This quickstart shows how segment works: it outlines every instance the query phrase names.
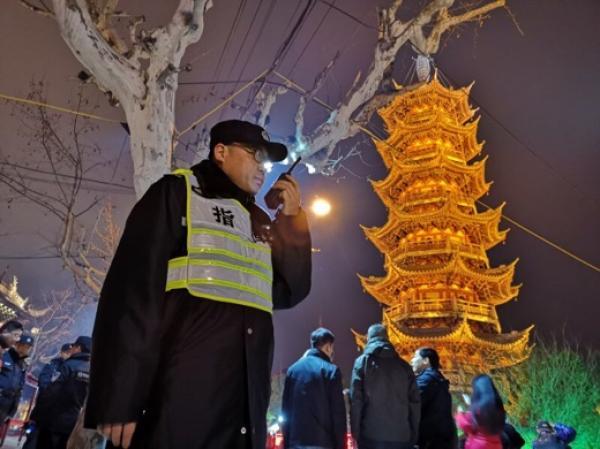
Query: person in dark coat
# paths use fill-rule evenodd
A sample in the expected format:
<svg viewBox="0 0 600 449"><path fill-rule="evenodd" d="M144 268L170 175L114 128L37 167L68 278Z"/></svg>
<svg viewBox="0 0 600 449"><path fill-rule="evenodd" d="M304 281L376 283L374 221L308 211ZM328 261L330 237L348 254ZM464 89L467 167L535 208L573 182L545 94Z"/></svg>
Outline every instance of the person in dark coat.
<svg viewBox="0 0 600 449"><path fill-rule="evenodd" d="M569 426L559 423L554 424L554 425L547 421L539 421L536 426L537 438L534 440L532 445L533 449L570 449L570 443L575 440L577 433L575 429Z"/></svg>
<svg viewBox="0 0 600 449"><path fill-rule="evenodd" d="M237 120L220 123L211 128L210 157L177 176L168 175L152 185L131 212L101 292L93 335L94 347L91 363L90 393L86 409L86 427L99 429L116 446L149 449L211 449L264 448L266 439L266 413L269 401L273 343L272 309L292 308L309 294L311 274L311 242L306 215L301 208L298 183L289 175L274 184L282 204L273 221L254 201L265 177L264 161L282 161L288 152L284 145L270 142L265 131L259 126ZM231 274L246 279L250 277L265 290L250 289L231 281L216 283L209 273L232 267ZM231 247L260 248L270 258L255 269L257 260L229 251ZM169 267L181 261L188 264L187 271L200 270L200 286L194 277L172 281L181 271L172 272ZM188 199L191 203L210 204L211 212L197 220L188 218ZM240 297L222 300L219 290L230 289L234 284ZM259 294L266 304L251 307L242 297ZM195 235L202 249L195 253L188 250L188 226L193 244ZM196 289L214 287L218 294L199 296ZM253 278L253 273L272 282L267 292L264 281ZM194 259L206 265L188 265ZM243 273L239 265L249 266Z"/></svg>
<svg viewBox="0 0 600 449"><path fill-rule="evenodd" d="M455 449L458 445L456 425L452 413L452 398L449 391L449 382L440 371L440 362L438 353L434 349L425 347L417 350L411 362L421 397L421 415L418 444L420 449Z"/></svg>
<svg viewBox="0 0 600 449"><path fill-rule="evenodd" d="M38 428L37 449L65 449L70 434L75 426L79 414L85 402L88 391L90 370L90 355L92 343L91 337L79 336L72 346L70 357L61 365L57 379L48 386L39 400L40 411L36 417Z"/></svg>
<svg viewBox="0 0 600 449"><path fill-rule="evenodd" d="M33 346L34 341L32 337L23 333L18 342L4 353L2 357L2 367L0 371L0 423L4 423L8 419L12 418L17 410L25 380L27 366L25 360L29 355Z"/></svg>
<svg viewBox="0 0 600 449"><path fill-rule="evenodd" d="M525 441L519 432L515 428L513 425L506 421L501 435L502 449L520 449L525 445Z"/></svg>
<svg viewBox="0 0 600 449"><path fill-rule="evenodd" d="M17 343L21 337L23 333L23 325L19 321L13 320L8 320L0 326L0 357L7 351Z"/></svg>
<svg viewBox="0 0 600 449"><path fill-rule="evenodd" d="M57 377L59 373L61 367L65 361L69 358L71 354L72 344L68 343L63 345L57 357L53 358L50 362L44 365L38 376L38 387L40 391L44 389L50 385Z"/></svg>
<svg viewBox="0 0 600 449"><path fill-rule="evenodd" d="M282 402L284 449L345 449L346 413L343 394L342 377L340 369L331 362L334 350L334 334L327 329L319 328L311 333L311 348L287 370Z"/></svg>
<svg viewBox="0 0 600 449"><path fill-rule="evenodd" d="M47 389L59 376L60 370L66 359L70 358L72 347L72 343L62 345L59 355L53 359L43 367L38 376L38 391L36 403L29 417L27 437L25 444L23 445L23 449L32 449L37 447L38 429L38 417L46 415L45 407L51 405L45 399Z"/></svg>
<svg viewBox="0 0 600 449"><path fill-rule="evenodd" d="M399 356L390 342L385 327L379 324L373 324L368 331L368 339L362 355L357 358L354 365L350 390L351 404L351 432L360 449L412 449L417 442L420 417L420 398L414 374L410 365Z"/></svg>

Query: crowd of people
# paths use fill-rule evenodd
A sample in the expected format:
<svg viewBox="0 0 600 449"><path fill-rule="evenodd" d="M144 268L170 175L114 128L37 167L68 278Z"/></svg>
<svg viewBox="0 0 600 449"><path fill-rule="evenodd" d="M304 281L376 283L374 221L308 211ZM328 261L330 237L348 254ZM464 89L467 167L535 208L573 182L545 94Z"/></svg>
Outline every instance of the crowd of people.
<svg viewBox="0 0 600 449"><path fill-rule="evenodd" d="M90 366L91 337L79 336L74 343L64 344L60 349L59 355L43 366L37 377L38 392L36 402L27 422L27 440L22 448L29 449L64 449L86 399L88 390ZM29 369L27 359L30 355L34 345L34 337L25 333L21 322L14 320L8 320L0 328L1 365L0 372L0 421L5 433L8 422L16 413Z"/></svg>
<svg viewBox="0 0 600 449"><path fill-rule="evenodd" d="M354 364L349 392L350 428L355 447L359 449L479 449L521 449L526 441L508 421L502 400L490 375L480 374L472 380L472 394L464 397L469 410L459 410L454 416L449 382L442 373L439 355L434 348L424 347L417 350L410 364L399 356L390 341L384 325L374 324L368 330L365 348ZM335 338L331 331L320 327L311 334L311 348L287 370L282 401L282 430L285 449L346 449L346 411L341 371L332 361ZM574 428L561 424L552 425L544 421L537 426L538 438L533 444L533 449L567 449L575 437ZM459 439L458 428L462 434Z"/></svg>

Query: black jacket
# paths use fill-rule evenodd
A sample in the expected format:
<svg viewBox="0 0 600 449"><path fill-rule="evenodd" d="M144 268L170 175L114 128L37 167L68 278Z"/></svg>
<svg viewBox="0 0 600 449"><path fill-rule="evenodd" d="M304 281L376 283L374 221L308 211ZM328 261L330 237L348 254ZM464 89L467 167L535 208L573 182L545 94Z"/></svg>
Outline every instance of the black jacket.
<svg viewBox="0 0 600 449"><path fill-rule="evenodd" d="M525 442L521 435L518 432L509 422L505 422L503 431L501 435L502 447L504 449L520 449L524 446Z"/></svg>
<svg viewBox="0 0 600 449"><path fill-rule="evenodd" d="M311 349L289 368L286 376L282 402L282 413L284 417L283 429L285 449L296 446L316 446L333 449L345 449L346 414L343 396L342 376L338 367L331 363L327 355L317 349Z"/></svg>
<svg viewBox="0 0 600 449"><path fill-rule="evenodd" d="M272 315L261 310L194 297L182 289L165 292L168 260L186 254L186 228L181 224L186 212L186 182L180 177L167 175L151 186L131 212L101 292L94 330L90 393L86 411L86 426L94 428L101 423L138 422L131 448L160 449L228 448L247 447L251 441L255 448L263 449L266 437L266 411L269 403L273 340ZM296 217L279 216L272 224L273 298L275 310L292 307L306 297L310 289L311 263L311 245L306 215L302 212ZM207 160L192 168L204 197L236 198L250 211L253 227L260 230L271 224L268 215L254 204L254 199L237 188L216 165Z"/></svg>
<svg viewBox="0 0 600 449"><path fill-rule="evenodd" d="M40 390L42 390L49 386L56 378L65 360L60 357L56 357L48 363L44 365L38 376L38 386Z"/></svg>
<svg viewBox="0 0 600 449"><path fill-rule="evenodd" d="M25 365L24 361L14 349L10 347L2 356L2 367L0 371L0 418L12 417L17 409L21 394L25 381Z"/></svg>
<svg viewBox="0 0 600 449"><path fill-rule="evenodd" d="M420 398L412 369L407 362L400 358L389 341L376 338L369 341L362 355L357 358L354 365L351 386L351 424L352 434L359 444L373 442L386 442L391 449L396 443L398 447L417 442L420 412Z"/></svg>
<svg viewBox="0 0 600 449"><path fill-rule="evenodd" d="M78 416L84 404L88 392L90 373L90 353L77 353L68 358L61 366L59 370L58 378L47 387L40 396L39 401L41 405L46 407L43 416L37 415L39 425L54 433L69 435L75 426Z"/></svg>
<svg viewBox="0 0 600 449"><path fill-rule="evenodd" d="M440 371L432 368L428 368L417 376L416 380L421 396L421 417L419 429L419 447L425 449L431 448L434 449L451 449L457 447L457 431L455 422L452 413L452 398L449 391L449 381L442 375Z"/></svg>

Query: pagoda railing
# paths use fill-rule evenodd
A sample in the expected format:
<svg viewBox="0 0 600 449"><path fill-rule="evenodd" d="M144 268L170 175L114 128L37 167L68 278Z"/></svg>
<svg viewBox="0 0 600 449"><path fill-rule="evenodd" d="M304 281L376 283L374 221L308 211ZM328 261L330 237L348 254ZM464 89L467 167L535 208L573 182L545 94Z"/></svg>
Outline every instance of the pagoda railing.
<svg viewBox="0 0 600 449"><path fill-rule="evenodd" d="M467 243L453 242L447 239L437 241L426 241L404 242L399 244L397 248L393 251L393 258L395 261L410 256L424 256L442 253L453 253L457 252L467 257L483 261L487 264L488 260L485 250L479 245L471 244Z"/></svg>
<svg viewBox="0 0 600 449"><path fill-rule="evenodd" d="M466 315L468 319L481 322L490 323L497 325L498 319L496 311L494 307L490 305L471 302L460 299L436 299L422 299L410 301L402 301L400 304L386 308L385 314L394 322L401 321L410 318L441 318L452 317L461 318Z"/></svg>

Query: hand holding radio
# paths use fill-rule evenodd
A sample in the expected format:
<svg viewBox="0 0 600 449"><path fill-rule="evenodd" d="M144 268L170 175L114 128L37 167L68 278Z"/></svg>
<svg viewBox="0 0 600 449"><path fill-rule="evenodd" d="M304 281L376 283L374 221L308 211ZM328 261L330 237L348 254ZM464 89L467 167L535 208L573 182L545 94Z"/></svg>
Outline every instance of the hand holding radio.
<svg viewBox="0 0 600 449"><path fill-rule="evenodd" d="M291 176L291 172L298 163L301 158L298 158L287 172L283 173L273 185L265 197L265 202L268 207L273 210L278 209L281 205L281 212L285 215L292 216L298 214L300 210L301 196L298 182Z"/></svg>

